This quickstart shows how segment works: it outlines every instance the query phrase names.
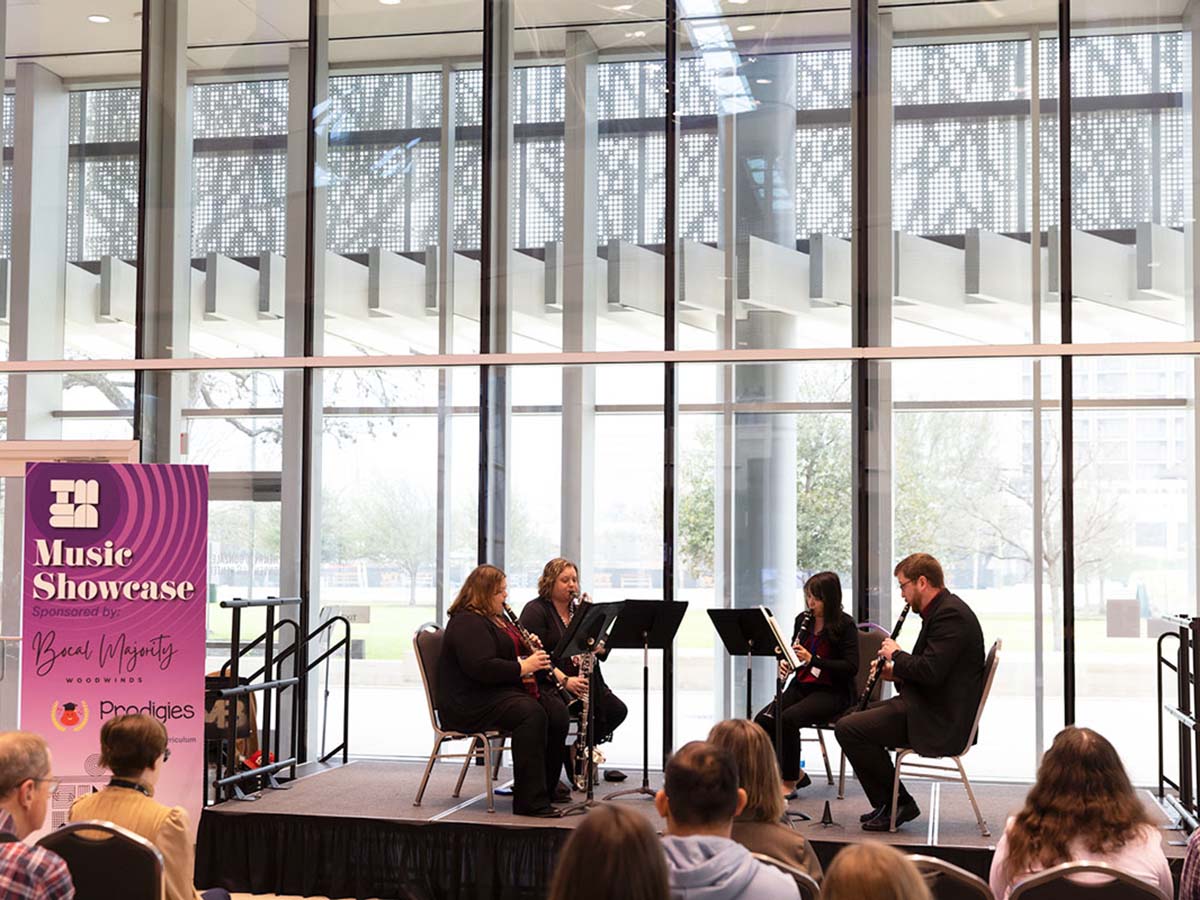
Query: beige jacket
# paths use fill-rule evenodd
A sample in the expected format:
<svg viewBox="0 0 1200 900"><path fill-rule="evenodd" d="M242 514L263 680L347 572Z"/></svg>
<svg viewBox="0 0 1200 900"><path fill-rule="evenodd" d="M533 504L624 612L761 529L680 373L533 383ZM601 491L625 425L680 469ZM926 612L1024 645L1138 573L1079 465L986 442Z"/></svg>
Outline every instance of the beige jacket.
<svg viewBox="0 0 1200 900"><path fill-rule="evenodd" d="M110 786L100 791L77 799L70 808L69 821L106 820L129 830L152 842L161 852L164 862L165 900L198 900L199 894L194 887L194 852L187 813L182 807L168 807L134 789Z"/></svg>
<svg viewBox="0 0 1200 900"><path fill-rule="evenodd" d="M734 820L731 838L752 852L762 853L803 871L819 881L823 876L822 867L815 853L805 837L793 829L790 824Z"/></svg>

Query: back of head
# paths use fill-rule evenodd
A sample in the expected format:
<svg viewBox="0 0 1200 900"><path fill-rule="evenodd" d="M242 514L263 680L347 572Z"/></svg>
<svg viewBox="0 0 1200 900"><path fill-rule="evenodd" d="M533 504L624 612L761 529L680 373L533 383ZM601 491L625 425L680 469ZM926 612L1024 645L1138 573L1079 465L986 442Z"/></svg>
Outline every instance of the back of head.
<svg viewBox="0 0 1200 900"><path fill-rule="evenodd" d="M739 784L746 792L747 801L739 819L764 822L779 822L782 818L785 807L780 788L781 775L774 749L766 732L756 722L745 719L731 719L719 723L710 730L707 740L713 745L726 749L732 754L738 774Z"/></svg>
<svg viewBox="0 0 1200 900"><path fill-rule="evenodd" d="M668 761L664 775L664 789L673 822L688 827L712 827L730 824L737 809L739 780L737 767L732 752L708 742L693 741L680 748Z"/></svg>
<svg viewBox="0 0 1200 900"><path fill-rule="evenodd" d="M826 871L822 885L821 900L931 900L929 889L913 863L895 848L881 843L865 843L848 847L839 852Z"/></svg>
<svg viewBox="0 0 1200 900"><path fill-rule="evenodd" d="M19 786L30 779L43 778L49 775L50 766L48 745L40 735L24 731L0 732L0 800L4 800Z"/></svg>
<svg viewBox="0 0 1200 900"><path fill-rule="evenodd" d="M549 894L550 900L606 900L618 893L628 900L668 900L669 894L667 866L662 846L648 820L639 813L618 805L605 805L591 810L569 838L558 859Z"/></svg>
<svg viewBox="0 0 1200 900"><path fill-rule="evenodd" d="M1009 852L1005 872L1009 880L1035 867L1045 868L1071 859L1071 843L1078 842L1092 852L1105 853L1118 849L1142 826L1151 822L1134 790L1118 754L1110 742L1092 729L1070 726L1060 731L1043 757L1034 786L1030 789L1025 804L1008 829Z"/></svg>
<svg viewBox="0 0 1200 900"><path fill-rule="evenodd" d="M162 722L151 716L143 714L129 714L115 717L106 721L102 727L100 737L101 748L100 763L115 775L121 777L133 777L152 767L167 747L167 732Z"/></svg>

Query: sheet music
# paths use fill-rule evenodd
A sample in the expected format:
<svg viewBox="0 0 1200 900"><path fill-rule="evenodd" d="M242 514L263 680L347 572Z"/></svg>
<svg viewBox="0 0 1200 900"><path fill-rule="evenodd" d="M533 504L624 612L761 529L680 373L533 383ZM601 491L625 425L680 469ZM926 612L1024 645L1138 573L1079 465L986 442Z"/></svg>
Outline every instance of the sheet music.
<svg viewBox="0 0 1200 900"><path fill-rule="evenodd" d="M784 637L776 621L768 608L760 607L767 620L773 636L781 652L781 657L787 661L794 671L800 668L800 662L791 646L791 642Z"/></svg>

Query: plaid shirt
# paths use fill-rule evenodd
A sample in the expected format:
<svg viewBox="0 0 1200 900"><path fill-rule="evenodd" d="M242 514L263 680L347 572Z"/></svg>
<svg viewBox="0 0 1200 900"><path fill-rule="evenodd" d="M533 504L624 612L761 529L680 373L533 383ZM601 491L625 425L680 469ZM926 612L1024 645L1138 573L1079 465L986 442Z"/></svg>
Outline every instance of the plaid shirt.
<svg viewBox="0 0 1200 900"><path fill-rule="evenodd" d="M1178 900L1200 900L1200 828L1190 836L1188 843L1179 885Z"/></svg>
<svg viewBox="0 0 1200 900"><path fill-rule="evenodd" d="M75 893L70 874L64 861L51 851L21 842L0 843L0 900L72 900ZM0 809L0 832L14 833L14 824L11 815Z"/></svg>

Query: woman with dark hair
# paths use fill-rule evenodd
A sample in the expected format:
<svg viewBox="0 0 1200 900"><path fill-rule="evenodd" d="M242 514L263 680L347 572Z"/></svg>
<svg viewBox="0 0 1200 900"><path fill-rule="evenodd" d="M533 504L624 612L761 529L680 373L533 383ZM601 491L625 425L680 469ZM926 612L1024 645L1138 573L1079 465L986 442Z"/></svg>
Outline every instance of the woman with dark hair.
<svg viewBox="0 0 1200 900"><path fill-rule="evenodd" d="M520 632L504 617L503 606L508 594L505 574L495 566L481 565L470 573L449 610L438 671L438 710L445 727L471 733L492 729L510 730L514 771L513 810L516 815L544 816L555 815L550 801L566 802L570 795L554 797L554 788L563 763L563 750L568 724L568 712L560 699L540 689L533 676L552 667L548 654L540 650L521 656L526 652Z"/></svg>
<svg viewBox="0 0 1200 900"><path fill-rule="evenodd" d="M69 821L94 820L108 821L127 829L153 843L162 854L164 866L164 900L229 900L229 893L219 887L199 894L193 886L194 852L188 815L183 807L169 807L153 798L164 765L170 757L166 727L158 719L144 714L126 714L106 720L100 731L100 765L112 772L110 783L102 790L79 797L70 805Z"/></svg>
<svg viewBox="0 0 1200 900"><path fill-rule="evenodd" d="M578 567L572 562L560 557L548 561L538 581L538 597L525 605L520 616L521 625L538 636L548 651L553 651L565 633L572 615L573 600L579 595ZM611 740L614 731L625 719L628 713L625 703L608 688L600 671L599 660L608 655L603 651L597 654L597 662L593 671L594 689L594 743L599 744ZM588 689L588 680L580 676L578 662L571 658L554 658L553 677L571 694L582 697ZM619 780L625 776L610 769L605 776L609 780Z"/></svg>
<svg viewBox="0 0 1200 900"><path fill-rule="evenodd" d="M765 854L803 871L819 881L822 876L822 867L812 847L784 816L785 802L779 789L780 771L771 742L759 726L745 718L721 721L711 729L707 738L708 742L729 751L734 756L739 776L739 786L746 792L747 804L734 819L731 838L753 852Z"/></svg>
<svg viewBox="0 0 1200 900"><path fill-rule="evenodd" d="M1060 732L1044 756L1035 781L1019 814L1010 818L994 853L989 882L997 900L1006 899L1015 883L1033 873L1069 861L1099 862L1112 865L1173 896L1173 881L1162 847L1162 838L1133 789L1119 757L1110 742L1092 729L1069 726Z"/></svg>
<svg viewBox="0 0 1200 900"><path fill-rule="evenodd" d="M669 900L667 865L662 845L646 817L628 808L614 804L604 804L591 810L568 839L558 859L549 894L549 900L606 900L618 893L629 900Z"/></svg>
<svg viewBox="0 0 1200 900"><path fill-rule="evenodd" d="M840 580L834 572L824 571L812 575L804 585L806 608L794 621L793 648L802 665L782 695L782 783L784 792L791 798L795 789L807 786L812 780L800 770L800 728L830 721L854 702L855 679L858 669L857 629L854 619L843 611ZM775 709L773 701L754 718L773 742L776 734ZM786 678L790 671L786 663L780 662L780 678ZM804 628L806 616L810 617L810 624Z"/></svg>

